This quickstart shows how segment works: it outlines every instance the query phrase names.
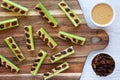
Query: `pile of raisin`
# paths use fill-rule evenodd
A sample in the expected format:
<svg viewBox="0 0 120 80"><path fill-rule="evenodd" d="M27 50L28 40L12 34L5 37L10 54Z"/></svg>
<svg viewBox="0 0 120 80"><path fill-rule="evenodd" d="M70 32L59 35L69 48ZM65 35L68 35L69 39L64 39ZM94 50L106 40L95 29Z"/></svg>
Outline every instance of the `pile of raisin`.
<svg viewBox="0 0 120 80"><path fill-rule="evenodd" d="M96 75L103 76L107 76L111 74L114 70L115 66L115 63L112 57L107 54L101 53L97 55L96 55L92 61L92 64L91 64L94 71L95 71Z"/></svg>

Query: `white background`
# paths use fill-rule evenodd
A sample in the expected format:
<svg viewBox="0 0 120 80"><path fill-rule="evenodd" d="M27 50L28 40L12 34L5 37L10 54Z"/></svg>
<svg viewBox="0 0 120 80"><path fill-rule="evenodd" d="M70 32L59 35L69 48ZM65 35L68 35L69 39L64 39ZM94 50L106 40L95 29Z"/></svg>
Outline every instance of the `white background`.
<svg viewBox="0 0 120 80"><path fill-rule="evenodd" d="M110 4L113 8L115 12L115 19L113 23L109 26L105 28L100 28L103 29L108 33L109 37L109 43L107 47L103 50L95 51L91 52L87 58L85 65L83 69L82 75L80 79L81 80L120 80L120 1L118 0L78 0L82 9L83 12L86 20L88 24L89 27L95 29L101 29L99 28L92 23L90 19L90 14L92 7L99 3L105 2L106 3ZM114 58L116 65L115 63L115 68L114 72L110 75L106 77L102 77L96 76L96 75L93 70L91 66L91 62L94 56L100 52L106 52Z"/></svg>

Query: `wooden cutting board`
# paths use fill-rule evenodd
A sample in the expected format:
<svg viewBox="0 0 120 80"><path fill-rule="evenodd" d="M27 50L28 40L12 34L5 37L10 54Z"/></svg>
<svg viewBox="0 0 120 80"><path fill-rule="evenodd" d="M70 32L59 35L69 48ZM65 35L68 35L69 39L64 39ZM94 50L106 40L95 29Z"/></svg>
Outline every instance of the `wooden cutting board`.
<svg viewBox="0 0 120 80"><path fill-rule="evenodd" d="M82 69L87 56L91 51L105 48L108 43L109 39L107 33L102 30L96 30L88 28L87 24L86 23L81 9L79 5L77 0L66 0L66 1L80 18L82 19L82 24L78 27L76 29L65 15L59 8L56 4L62 0L27 0L28 1L22 0L12 0L27 7L31 10L28 17L22 17L21 15L10 12L1 8L0 9L0 20L4 20L16 17L19 19L20 25L19 27L12 29L8 30L0 31L0 54L2 54L8 58L11 61L20 67L21 70L20 73L16 74L11 73L9 70L1 66L0 67L0 80L43 80L43 78L42 73L46 72L63 62L66 61L70 63L70 68L62 73L50 79L51 80L79 80ZM44 5L57 20L59 23L59 27L54 29L50 27L44 19L37 13L33 11L33 7L40 1L44 4ZM26 60L20 63L17 60L8 47L4 41L4 37L5 38L9 36L13 36L20 47L24 53L26 57ZM81 46L70 43L62 40L57 37L57 34L60 30L75 34L80 36L84 36L88 39L87 40L84 46ZM30 72L31 66L37 54L40 49L43 49L47 51L48 52L48 56L45 61L40 70L38 76L35 77L30 74ZM49 61L48 57L53 54L62 50L63 50L71 45L74 46L75 51L75 55L73 55L60 61L55 64L51 64ZM56 49L52 50L47 46L46 45L43 41L39 39L39 37L35 34L38 29L42 27L44 27L48 32L55 40L58 44L58 46ZM25 44L25 40L23 31L23 27L26 25L31 25L33 26L33 30L35 43L35 51L31 52L28 52ZM93 44L91 41L92 37L98 37L100 38L100 42ZM3 0L0 0L0 4L1 2Z"/></svg>

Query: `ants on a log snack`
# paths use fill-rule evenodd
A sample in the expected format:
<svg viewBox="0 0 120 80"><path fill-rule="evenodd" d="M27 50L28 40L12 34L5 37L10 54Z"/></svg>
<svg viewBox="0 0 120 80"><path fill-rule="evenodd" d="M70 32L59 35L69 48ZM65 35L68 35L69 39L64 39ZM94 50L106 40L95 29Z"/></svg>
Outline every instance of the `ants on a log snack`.
<svg viewBox="0 0 120 80"><path fill-rule="evenodd" d="M73 43L81 45L81 46L85 44L86 38L84 37L77 36L72 34L61 31L59 31L58 37L64 40L71 41Z"/></svg>
<svg viewBox="0 0 120 80"><path fill-rule="evenodd" d="M51 56L50 59L51 62L54 63L60 60L73 54L74 54L75 50L74 52L73 46L70 47L62 51Z"/></svg>
<svg viewBox="0 0 120 80"><path fill-rule="evenodd" d="M45 50L40 50L36 59L33 64L31 69L31 73L35 76L36 76L45 58L46 58L47 52L43 51Z"/></svg>
<svg viewBox="0 0 120 80"><path fill-rule="evenodd" d="M3 30L16 27L19 26L18 19L16 18L12 18L14 19L3 20L5 21L0 21L0 30Z"/></svg>
<svg viewBox="0 0 120 80"><path fill-rule="evenodd" d="M99 53L101 54L96 55L92 61L92 64L91 64L94 71L95 71L96 75L103 76L107 76L111 74L113 73L111 72L113 72L115 67L115 63L113 59L110 55L103 53Z"/></svg>
<svg viewBox="0 0 120 80"><path fill-rule="evenodd" d="M57 45L57 44L52 37L48 34L44 28L40 28L37 32L38 36L48 45L51 49L54 49Z"/></svg>
<svg viewBox="0 0 120 80"><path fill-rule="evenodd" d="M6 9L10 11L11 11L22 14L22 15L27 16L29 11L29 9L20 5L16 3L11 1L12 0L2 0L2 2L1 7Z"/></svg>
<svg viewBox="0 0 120 80"><path fill-rule="evenodd" d="M82 21L80 19L73 11L64 0L63 0L59 3L58 4L58 5L61 9L66 15L68 17L75 27L79 26L80 25Z"/></svg>
<svg viewBox="0 0 120 80"><path fill-rule="evenodd" d="M14 37L9 36L11 37L7 37L5 40L6 44L8 45L10 49L19 61L23 61L25 58L20 48L19 48L17 44L13 38Z"/></svg>
<svg viewBox="0 0 120 80"><path fill-rule="evenodd" d="M16 72L16 73L20 71L20 69L15 65L6 58L4 56L0 55L0 64L5 67L11 70L11 72Z"/></svg>
<svg viewBox="0 0 120 80"><path fill-rule="evenodd" d="M52 69L51 71L44 73L44 80L46 80L60 73L61 72L62 72L69 68L69 64L66 62L65 62L60 65Z"/></svg>
<svg viewBox="0 0 120 80"><path fill-rule="evenodd" d="M40 14L43 18L47 20L50 25L50 26L55 27L59 26L58 25L58 22L56 20L50 13L44 6L42 3L38 3L35 7L34 9L39 13L40 13Z"/></svg>
<svg viewBox="0 0 120 80"><path fill-rule="evenodd" d="M25 26L24 28L24 32L26 40L26 44L28 51L33 51L34 49L34 43L32 30L32 26L30 24L29 26Z"/></svg>

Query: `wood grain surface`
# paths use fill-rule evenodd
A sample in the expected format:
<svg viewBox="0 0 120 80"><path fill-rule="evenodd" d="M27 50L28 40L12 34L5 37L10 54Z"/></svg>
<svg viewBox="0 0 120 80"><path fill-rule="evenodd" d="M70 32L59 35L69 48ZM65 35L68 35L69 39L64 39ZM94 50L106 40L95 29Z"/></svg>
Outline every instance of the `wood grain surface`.
<svg viewBox="0 0 120 80"><path fill-rule="evenodd" d="M81 9L79 5L77 0L66 0L66 1L80 18L81 18L82 22L82 24L78 27L76 29L65 15L59 8L57 5L58 2L60 2L60 0L12 0L29 8L30 10L29 16L27 17L22 17L21 15L11 12L8 11L1 8L0 9L0 20L4 20L16 17L19 19L20 25L19 27L12 29L1 31L0 32L0 54L4 55L5 56L11 61L15 64L20 67L21 70L20 73L16 74L11 73L9 70L1 66L0 67L0 80L43 80L43 73L49 70L63 62L66 61L70 63L70 68L62 73L61 73L54 77L48 80L79 80L84 64L86 58L90 51L97 50L105 48L109 40L108 36L104 31L100 30L95 30L88 28L87 24L86 23ZM44 5L57 20L59 23L59 27L54 29L50 27L47 23L38 13L34 12L33 8L38 2L42 2ZM18 62L17 60L8 47L4 41L4 37L5 38L9 36L13 36L20 47L24 53L26 57L26 60L22 62ZM60 30L75 34L80 36L84 36L88 39L87 40L84 46L81 46L70 43L62 40L57 37L57 34ZM44 64L42 65L38 75L35 77L30 74L30 72L31 66L37 54L40 49L43 49L47 51L48 52L48 56L44 62ZM33 30L35 43L35 51L31 52L28 52L25 44L25 40L23 31L23 27L26 25L31 25L33 26ZM75 53L75 54L58 62L54 64L51 64L48 58L51 55L62 50L72 45L73 47L74 45ZM43 26L47 31L55 40L58 44L58 47L52 50L41 40L39 38L36 34L36 31ZM98 37L100 38L100 42L93 44L91 41L92 37ZM1 3L1 1L3 0L0 0L0 5Z"/></svg>

